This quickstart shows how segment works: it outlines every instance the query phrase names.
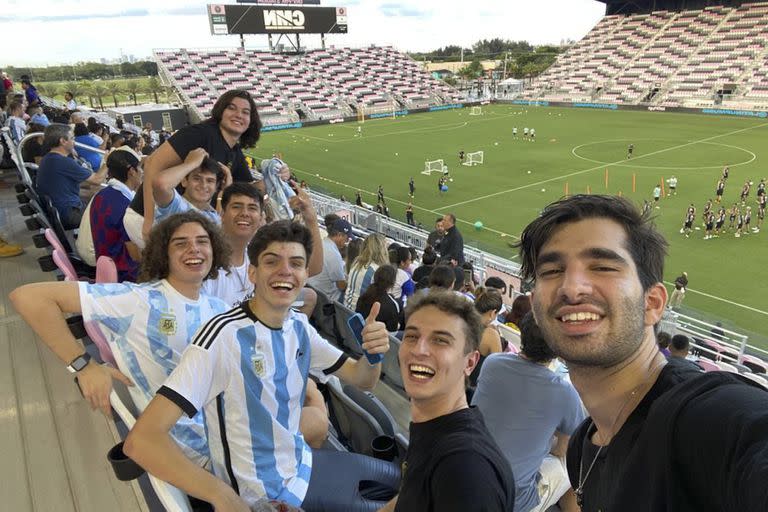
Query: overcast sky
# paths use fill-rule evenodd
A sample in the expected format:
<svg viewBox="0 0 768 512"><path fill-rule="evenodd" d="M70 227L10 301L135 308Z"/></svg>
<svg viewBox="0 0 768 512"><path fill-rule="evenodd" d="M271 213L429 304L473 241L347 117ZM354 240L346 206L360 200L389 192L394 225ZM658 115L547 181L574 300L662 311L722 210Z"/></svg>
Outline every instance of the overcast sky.
<svg viewBox="0 0 768 512"><path fill-rule="evenodd" d="M194 0L131 0L124 2L98 0L3 0L0 28L4 43L0 52L0 65L42 65L118 58L121 52L134 55L138 58L150 56L154 48L192 48L235 47L240 44L237 36L211 36L205 7L207 3ZM468 46L480 39L500 38L529 41L535 44L558 43L564 39L581 39L604 13L605 5L595 0L477 0L473 1L441 0L400 1L396 0L322 0L322 6L348 6L349 34L327 36L327 43L338 46L391 45L403 51L425 51L451 44ZM256 48L267 48L267 36L246 36L246 46ZM320 46L319 36L302 36L302 44L311 47Z"/></svg>

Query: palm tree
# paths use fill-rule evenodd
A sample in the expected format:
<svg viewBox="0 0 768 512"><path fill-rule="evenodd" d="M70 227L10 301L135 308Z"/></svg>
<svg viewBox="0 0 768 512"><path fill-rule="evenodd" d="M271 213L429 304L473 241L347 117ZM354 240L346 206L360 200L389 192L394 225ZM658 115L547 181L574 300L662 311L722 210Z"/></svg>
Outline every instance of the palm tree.
<svg viewBox="0 0 768 512"><path fill-rule="evenodd" d="M122 84L118 80L113 80L106 83L106 87L110 94L112 95L115 107L116 109L119 105L119 101L118 103L117 95L123 92Z"/></svg>
<svg viewBox="0 0 768 512"><path fill-rule="evenodd" d="M163 93L164 88L160 81L158 77L154 76L148 79L146 83L146 88L148 92L152 93L154 97L155 103L159 103L158 97L158 93Z"/></svg>
<svg viewBox="0 0 768 512"><path fill-rule="evenodd" d="M137 80L129 80L126 84L126 91L131 95L134 102L134 105L138 105L137 98L137 93L143 91L142 84Z"/></svg>
<svg viewBox="0 0 768 512"><path fill-rule="evenodd" d="M95 96L99 104L100 110L104 111L104 107L102 99L108 92L107 88L104 84L97 82L92 85L90 90L92 95Z"/></svg>
<svg viewBox="0 0 768 512"><path fill-rule="evenodd" d="M85 93L83 85L75 81L72 81L65 84L65 92L70 92L76 100L83 94Z"/></svg>

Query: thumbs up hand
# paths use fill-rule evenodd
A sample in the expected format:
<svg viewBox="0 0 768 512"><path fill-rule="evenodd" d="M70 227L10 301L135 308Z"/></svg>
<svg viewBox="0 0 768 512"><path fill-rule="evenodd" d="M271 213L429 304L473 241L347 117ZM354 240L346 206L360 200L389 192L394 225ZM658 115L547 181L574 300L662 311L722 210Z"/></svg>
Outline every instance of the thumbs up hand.
<svg viewBox="0 0 768 512"><path fill-rule="evenodd" d="M365 326L362 331L363 341L362 348L371 355L376 354L385 354L389 349L389 334L384 323L376 320L380 310L380 302L375 302L372 306L370 313L366 319Z"/></svg>

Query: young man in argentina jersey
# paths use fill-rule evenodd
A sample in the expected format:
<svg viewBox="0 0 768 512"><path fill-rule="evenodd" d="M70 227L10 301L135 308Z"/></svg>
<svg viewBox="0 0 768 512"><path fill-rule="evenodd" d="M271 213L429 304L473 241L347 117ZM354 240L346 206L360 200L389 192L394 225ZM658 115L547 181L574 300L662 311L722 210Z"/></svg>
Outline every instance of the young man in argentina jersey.
<svg viewBox="0 0 768 512"><path fill-rule="evenodd" d="M126 441L124 452L152 474L213 505L216 511L247 511L262 499L279 500L308 511L346 509L350 498L337 490L339 474L353 474L356 480L375 480L397 488L398 468L358 454L309 449L298 427L310 371L322 381L332 374L357 387L371 390L380 378L381 364L370 364L364 356L355 362L320 337L304 315L291 311L291 305L307 279L307 267L312 248L310 231L303 226L284 220L260 228L249 246L249 277L255 286L253 298L239 307L213 318L201 327L176 368L139 419ZM194 416L204 408L214 476L190 462L171 440L167 433L183 415ZM370 354L384 354L390 348L385 324L374 321L380 309L376 302L363 330L363 348ZM373 465L382 465L377 475L370 475ZM357 489L358 481L346 482Z"/></svg>
<svg viewBox="0 0 768 512"><path fill-rule="evenodd" d="M154 227L143 255L139 279L142 284L125 283L91 284L84 282L48 282L25 285L13 291L9 297L19 313L49 348L66 364L69 371L75 373L82 392L93 408L99 407L106 415L110 414L109 394L112 388L112 378L126 383L138 410L143 410L179 361L182 353L196 331L205 321L227 309L226 304L219 299L200 293L203 280L218 273L229 262L229 248L214 223L195 211L172 216ZM84 321L100 331L108 343L118 367L97 364L71 334L64 317L65 313L82 313ZM198 464L203 465L209 460L202 415L184 418L171 432L186 454Z"/></svg>

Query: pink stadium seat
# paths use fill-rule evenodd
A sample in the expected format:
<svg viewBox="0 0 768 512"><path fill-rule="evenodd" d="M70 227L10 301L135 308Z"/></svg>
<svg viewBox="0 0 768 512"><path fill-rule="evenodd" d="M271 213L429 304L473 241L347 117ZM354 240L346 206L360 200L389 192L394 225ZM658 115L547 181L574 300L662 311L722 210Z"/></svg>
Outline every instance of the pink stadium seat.
<svg viewBox="0 0 768 512"><path fill-rule="evenodd" d="M698 365L707 372L714 371L721 371L721 368L716 364L706 359L699 359L697 362Z"/></svg>
<svg viewBox="0 0 768 512"><path fill-rule="evenodd" d="M118 282L118 273L114 262L109 256L101 256L97 259L95 282L98 283L114 283Z"/></svg>
<svg viewBox="0 0 768 512"><path fill-rule="evenodd" d="M78 281L79 279L73 266L66 253L62 250L54 248L52 256L56 265L65 277L65 281Z"/></svg>

